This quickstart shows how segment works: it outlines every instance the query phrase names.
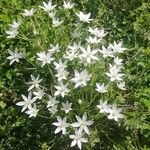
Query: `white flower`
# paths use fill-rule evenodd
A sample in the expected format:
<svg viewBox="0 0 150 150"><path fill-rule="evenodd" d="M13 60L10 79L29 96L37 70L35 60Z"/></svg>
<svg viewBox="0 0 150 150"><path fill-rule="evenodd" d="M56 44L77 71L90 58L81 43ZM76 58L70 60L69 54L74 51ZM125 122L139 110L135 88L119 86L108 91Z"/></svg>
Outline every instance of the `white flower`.
<svg viewBox="0 0 150 150"><path fill-rule="evenodd" d="M52 5L52 0L50 0L47 5L44 1L43 4L43 6L38 6L44 10L44 11L49 12L55 9L56 5Z"/></svg>
<svg viewBox="0 0 150 150"><path fill-rule="evenodd" d="M32 15L36 12L35 11L33 8L30 10L24 9L24 12L21 14L24 16L34 16Z"/></svg>
<svg viewBox="0 0 150 150"><path fill-rule="evenodd" d="M32 93L36 96L33 98L38 99L42 99L45 93L44 94L44 89L37 88L37 91L35 91Z"/></svg>
<svg viewBox="0 0 150 150"><path fill-rule="evenodd" d="M62 119L61 118L60 116L57 116L57 120L58 122L51 123L56 126L57 126L57 127L54 133L56 134L60 132L61 130L62 132L62 134L66 134L66 128L70 125L65 121L67 121L66 117Z"/></svg>
<svg viewBox="0 0 150 150"><path fill-rule="evenodd" d="M75 134L73 135L69 135L70 138L73 139L73 140L70 146L71 147L75 146L77 143L78 148L81 149L82 147L82 143L86 143L89 141L85 138L83 138L83 133L80 132L82 131L76 130L75 129Z"/></svg>
<svg viewBox="0 0 150 150"><path fill-rule="evenodd" d="M103 48L98 51L103 54L103 58L110 57L114 57L113 54L113 53L112 49L109 45L107 49L103 46L101 47Z"/></svg>
<svg viewBox="0 0 150 150"><path fill-rule="evenodd" d="M56 45L50 44L50 49L47 50L52 54L56 52L59 52L60 51L60 47L57 43Z"/></svg>
<svg viewBox="0 0 150 150"><path fill-rule="evenodd" d="M58 63L56 62L54 62L55 68L57 71L63 71L66 67L67 69L67 61L62 62L61 58Z"/></svg>
<svg viewBox="0 0 150 150"><path fill-rule="evenodd" d="M90 36L85 40L90 44L96 44L100 43L102 39L95 37L97 36L94 37Z"/></svg>
<svg viewBox="0 0 150 150"><path fill-rule="evenodd" d="M89 73L85 70L84 70L80 72L79 73L76 69L74 72L75 72L74 78L71 79L71 81L75 83L75 88L79 87L79 86L83 87L87 85L87 83L86 82L90 80L91 76L91 74L87 74Z"/></svg>
<svg viewBox="0 0 150 150"><path fill-rule="evenodd" d="M57 77L59 82L63 80L67 80L67 75L68 77L69 72L65 70L62 70L58 71L58 72L55 76Z"/></svg>
<svg viewBox="0 0 150 150"><path fill-rule="evenodd" d="M111 109L109 111L108 119L115 119L113 120L117 121L122 118L125 116L119 113L123 110L121 108L117 108L115 104L113 104Z"/></svg>
<svg viewBox="0 0 150 150"><path fill-rule="evenodd" d="M125 82L120 82L118 83L117 84L118 88L122 90L126 90L125 86Z"/></svg>
<svg viewBox="0 0 150 150"><path fill-rule="evenodd" d="M34 103L33 107L30 107L29 110L28 109L25 113L29 114L29 118L34 117L36 117L39 110L38 108L37 110L37 107L35 103Z"/></svg>
<svg viewBox="0 0 150 150"><path fill-rule="evenodd" d="M69 59L71 61L76 58L78 58L78 53L77 53L74 51L66 51L66 54L64 54L64 58Z"/></svg>
<svg viewBox="0 0 150 150"><path fill-rule="evenodd" d="M91 13L85 14L84 13L80 11L80 12L75 14L79 17L80 21L88 23L91 23L89 22L93 20L94 19L90 19Z"/></svg>
<svg viewBox="0 0 150 150"><path fill-rule="evenodd" d="M66 103L62 103L63 108L62 106L61 110L65 111L66 114L73 109L71 108L72 104L73 103L70 103L67 101Z"/></svg>
<svg viewBox="0 0 150 150"><path fill-rule="evenodd" d="M48 95L49 101L48 100L47 108L52 107L55 105L56 105L60 102L56 100L56 97L52 97L51 95Z"/></svg>
<svg viewBox="0 0 150 150"><path fill-rule="evenodd" d="M54 19L56 15L56 11L53 11L49 12L49 17L53 19L53 17Z"/></svg>
<svg viewBox="0 0 150 150"><path fill-rule="evenodd" d="M6 31L6 34L8 34L7 38L15 38L18 34L20 32L17 31L21 23L19 22L21 21L16 22L15 20L11 25L10 23L10 27L8 31Z"/></svg>
<svg viewBox="0 0 150 150"><path fill-rule="evenodd" d="M52 21L53 27L57 27L61 25L64 21L62 19L61 21L57 18L52 18Z"/></svg>
<svg viewBox="0 0 150 150"><path fill-rule="evenodd" d="M122 44L123 42L122 41L118 43L117 44L115 40L114 43L110 45L116 54L117 53L123 53L126 49L127 48L122 48Z"/></svg>
<svg viewBox="0 0 150 150"><path fill-rule="evenodd" d="M15 50L15 52L14 52L10 50L8 50L8 51L10 55L11 56L9 56L6 58L10 60L10 65L12 65L15 61L18 62L20 61L18 60L24 57L24 56L20 51L19 53L17 47Z"/></svg>
<svg viewBox="0 0 150 150"><path fill-rule="evenodd" d="M124 74L120 73L120 67L119 67L115 65L113 66L110 64L109 72L106 73L107 76L110 77L111 82L112 81L116 81L114 80L118 81L121 81Z"/></svg>
<svg viewBox="0 0 150 150"><path fill-rule="evenodd" d="M52 114L53 116L58 110L58 105L53 105L53 106L48 108L48 109Z"/></svg>
<svg viewBox="0 0 150 150"><path fill-rule="evenodd" d="M45 51L43 52L37 53L38 57L37 59L42 62L41 68L42 67L46 64L50 64L55 58L53 58L51 53L49 51L46 55Z"/></svg>
<svg viewBox="0 0 150 150"><path fill-rule="evenodd" d="M117 66L121 66L122 64L123 59L120 59L117 57L114 58L114 62Z"/></svg>
<svg viewBox="0 0 150 150"><path fill-rule="evenodd" d="M74 3L66 2L64 1L63 7L66 9L72 9L74 7Z"/></svg>
<svg viewBox="0 0 150 150"><path fill-rule="evenodd" d="M63 84L61 81L57 86L54 87L58 90L56 91L55 91L54 95L56 96L61 95L62 97L63 98L66 94L67 96L67 92L68 93L71 91L67 88L67 84Z"/></svg>
<svg viewBox="0 0 150 150"><path fill-rule="evenodd" d="M29 108L27 109L29 109L33 106L31 104L35 102L35 100L36 99L32 98L32 94L30 91L27 98L25 95L21 94L23 95L21 95L24 101L22 101L15 104L18 106L23 106L23 107L21 112L25 111L25 109Z"/></svg>
<svg viewBox="0 0 150 150"><path fill-rule="evenodd" d="M75 127L79 127L79 131L82 132L83 130L88 134L90 134L89 130L87 126L91 126L93 123L93 121L89 120L88 122L87 119L87 113L84 113L82 117L82 119L78 116L76 114L76 118L78 122L72 123L71 126Z"/></svg>
<svg viewBox="0 0 150 150"><path fill-rule="evenodd" d="M107 90L107 86L105 86L103 82L103 84L96 83L96 91L98 91L100 93L104 93L108 92Z"/></svg>
<svg viewBox="0 0 150 150"><path fill-rule="evenodd" d="M107 104L107 101L102 102L104 101L102 100L100 100L100 104L96 106L98 107L96 108L99 108L101 113L109 113L110 107L111 106Z"/></svg>
<svg viewBox="0 0 150 150"><path fill-rule="evenodd" d="M33 81L27 82L27 84L31 84L31 85L28 90L29 91L33 89L35 86L35 88L39 88L39 83L41 83L43 79L42 78L41 80L39 75L36 77L32 75L31 76L31 80Z"/></svg>
<svg viewBox="0 0 150 150"><path fill-rule="evenodd" d="M87 48L88 49L86 49L82 47L80 47L80 48L82 52L79 57L81 60L84 59L85 59L85 60L89 65L92 61L92 60L96 61L94 60L99 60L98 57L95 56L98 51L96 50L91 50L91 48L89 44Z"/></svg>
<svg viewBox="0 0 150 150"><path fill-rule="evenodd" d="M20 21L16 22L15 20L11 25L10 23L10 29L17 30L19 27L21 23Z"/></svg>
<svg viewBox="0 0 150 150"><path fill-rule="evenodd" d="M91 34L96 36L100 38L100 39L106 36L107 33L104 32L104 29L98 30L100 29L96 28L92 29L90 26L88 31L91 33Z"/></svg>
<svg viewBox="0 0 150 150"><path fill-rule="evenodd" d="M8 34L7 38L15 38L18 34L19 32L18 31L14 29L9 29L11 30L6 31L6 34Z"/></svg>

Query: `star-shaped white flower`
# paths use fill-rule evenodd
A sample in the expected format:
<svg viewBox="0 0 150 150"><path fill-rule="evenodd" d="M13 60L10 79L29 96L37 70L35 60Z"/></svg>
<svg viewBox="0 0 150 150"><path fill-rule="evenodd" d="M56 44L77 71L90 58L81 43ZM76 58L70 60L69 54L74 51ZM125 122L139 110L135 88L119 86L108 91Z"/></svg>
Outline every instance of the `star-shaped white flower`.
<svg viewBox="0 0 150 150"><path fill-rule="evenodd" d="M47 108L52 107L55 105L56 105L60 102L56 100L56 97L52 97L51 95L48 95L49 101L48 100Z"/></svg>
<svg viewBox="0 0 150 150"><path fill-rule="evenodd" d="M98 28L93 28L89 27L89 30L88 30L91 34L96 36L100 38L101 39L107 35L107 33L105 33L104 29L99 30Z"/></svg>
<svg viewBox="0 0 150 150"><path fill-rule="evenodd" d="M34 16L32 15L36 12L35 11L33 8L30 10L24 9L24 12L21 14L24 16Z"/></svg>
<svg viewBox="0 0 150 150"><path fill-rule="evenodd" d="M38 87L36 92L35 90L33 93L35 96L34 98L37 99L42 99L44 95L45 94L44 89L42 89Z"/></svg>
<svg viewBox="0 0 150 150"><path fill-rule="evenodd" d="M100 93L104 93L108 92L107 90L107 86L105 86L103 82L103 84L96 83L96 91L98 91Z"/></svg>
<svg viewBox="0 0 150 150"><path fill-rule="evenodd" d="M32 106L32 104L36 101L33 97L32 99L32 94L30 91L27 98L25 95L21 94L23 95L21 95L24 101L18 102L15 104L18 106L23 106L22 111L20 112L26 111L24 110L28 108L29 110Z"/></svg>
<svg viewBox="0 0 150 150"><path fill-rule="evenodd" d="M68 112L72 110L71 105L72 107L72 103L70 103L67 101L66 103L62 103L62 107L61 110L65 111L66 115L68 113L70 113Z"/></svg>
<svg viewBox="0 0 150 150"><path fill-rule="evenodd" d="M59 19L54 17L53 19L52 17L52 21L53 27L57 27L61 25L64 21L63 20L59 20Z"/></svg>
<svg viewBox="0 0 150 150"><path fill-rule="evenodd" d="M103 58L110 57L114 57L113 53L114 55L114 53L111 47L109 45L108 48L105 48L103 45L101 50L100 48L99 51L103 56Z"/></svg>
<svg viewBox="0 0 150 150"><path fill-rule="evenodd" d="M61 118L60 116L57 116L57 121L59 122L54 122L53 125L57 126L57 127L54 133L56 134L60 132L61 130L62 132L62 134L66 134L66 129L69 125L67 122L67 121L66 117L62 119Z"/></svg>
<svg viewBox="0 0 150 150"><path fill-rule="evenodd" d="M111 106L107 104L107 101L100 100L100 103L101 104L97 105L97 109L98 107L100 111L102 113L109 113L110 107Z"/></svg>
<svg viewBox="0 0 150 150"><path fill-rule="evenodd" d="M110 63L109 67L110 65L109 72L106 73L107 76L110 77L110 81L116 81L114 80L118 81L122 81L123 79L121 78L125 75L119 72L122 71L119 69L121 68L115 65L113 67Z"/></svg>
<svg viewBox="0 0 150 150"><path fill-rule="evenodd" d="M39 78L41 77L39 75L36 77L32 75L31 74L31 79L32 81L26 83L31 85L28 90L28 91L32 90L35 86L35 88L39 88L39 83L40 83L44 80Z"/></svg>
<svg viewBox="0 0 150 150"><path fill-rule="evenodd" d="M70 147L74 147L73 146L77 145L80 150L82 147L82 143L86 143L89 141L87 139L83 137L84 134L79 130L75 130L75 134L73 135L69 135L70 138L74 140L72 142L70 146Z"/></svg>
<svg viewBox="0 0 150 150"><path fill-rule="evenodd" d="M67 88L67 84L63 84L61 81L57 86L54 87L58 90L56 92L55 90L54 96L56 96L61 95L61 96L63 99L65 95L66 95L71 91Z"/></svg>
<svg viewBox="0 0 150 150"><path fill-rule="evenodd" d="M29 110L28 109L25 113L29 114L29 118L34 117L36 117L39 110L38 108L37 110L37 107L35 103L34 103L33 107L30 107Z"/></svg>
<svg viewBox="0 0 150 150"><path fill-rule="evenodd" d="M6 58L10 60L10 65L11 65L15 62L19 62L19 59L23 58L24 56L20 51L19 53L17 47L15 50L15 52L14 52L10 50L8 50L9 54L11 55Z"/></svg>
<svg viewBox="0 0 150 150"><path fill-rule="evenodd" d="M71 79L71 81L75 83L75 88L79 87L79 86L83 87L87 85L87 83L91 78L92 75L91 74L87 74L89 73L85 70L81 71L82 72L78 72L77 70L73 71L75 72L74 78Z"/></svg>
<svg viewBox="0 0 150 150"><path fill-rule="evenodd" d="M82 61L83 58L87 63L88 64L89 64L93 61L91 60L97 61L95 60L100 60L98 59L100 58L96 57L96 53L99 51L95 49L96 50L92 50L89 44L87 48L88 49L86 49L82 47L80 47L80 48L82 52L79 56L79 57Z"/></svg>
<svg viewBox="0 0 150 150"><path fill-rule="evenodd" d="M64 9L72 9L73 8L75 4L70 2L65 2L65 0L63 5Z"/></svg>
<svg viewBox="0 0 150 150"><path fill-rule="evenodd" d="M66 67L67 69L67 61L62 62L62 60L59 60L58 64L57 62L54 62L55 68L57 71L63 71Z"/></svg>
<svg viewBox="0 0 150 150"><path fill-rule="evenodd" d="M49 12L53 10L54 10L57 5L52 5L52 0L50 0L47 5L44 1L43 4L43 6L38 6L44 10L44 11Z"/></svg>
<svg viewBox="0 0 150 150"><path fill-rule="evenodd" d="M126 90L125 86L125 82L122 81L122 82L117 83L118 88L122 90Z"/></svg>
<svg viewBox="0 0 150 150"><path fill-rule="evenodd" d="M116 54L117 53L122 53L127 49L122 47L123 42L122 41L118 43L115 41L114 42L114 43L110 45Z"/></svg>
<svg viewBox="0 0 150 150"><path fill-rule="evenodd" d="M115 104L113 104L111 109L109 111L108 119L115 119L113 120L117 121L122 118L124 118L124 115L121 114L122 109L121 108L117 108Z"/></svg>
<svg viewBox="0 0 150 150"><path fill-rule="evenodd" d="M63 80L66 80L69 73L69 72L65 70L62 70L58 71L58 72L55 76L57 77L59 82Z"/></svg>
<svg viewBox="0 0 150 150"><path fill-rule="evenodd" d="M91 126L93 123L93 121L89 120L88 122L87 119L87 113L84 113L82 117L82 119L78 116L76 114L76 118L78 122L72 123L71 126L76 127L78 128L79 126L79 131L82 132L83 130L88 134L90 134L90 132L87 126Z"/></svg>
<svg viewBox="0 0 150 150"><path fill-rule="evenodd" d="M46 53L45 51L43 52L37 53L38 57L37 59L42 62L42 63L41 67L46 66L44 65L49 64L56 58L53 58L51 53L50 52Z"/></svg>
<svg viewBox="0 0 150 150"><path fill-rule="evenodd" d="M80 21L88 23L91 23L89 22L93 20L94 19L90 19L91 13L85 14L84 13L80 11L80 12L75 14L79 17Z"/></svg>

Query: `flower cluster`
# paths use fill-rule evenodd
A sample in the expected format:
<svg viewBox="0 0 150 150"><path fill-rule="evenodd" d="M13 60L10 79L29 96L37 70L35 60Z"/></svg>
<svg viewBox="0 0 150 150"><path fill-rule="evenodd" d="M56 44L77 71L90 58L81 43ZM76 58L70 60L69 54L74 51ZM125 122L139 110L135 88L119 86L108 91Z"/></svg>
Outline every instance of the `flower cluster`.
<svg viewBox="0 0 150 150"><path fill-rule="evenodd" d="M111 84L120 90L126 90L123 71L123 60L120 56L126 49L122 47L123 43L114 41L113 43L103 44L104 39L109 33L103 28L99 28L89 24L95 20L91 18L91 13L85 13L81 11L75 12L75 16L79 21L79 26L75 28L74 33L69 33L68 39L69 43L55 39L53 33L52 36L54 42L48 43L50 47L43 51L43 47L40 47L41 50L36 51L34 55L35 59L35 64L41 69L47 73L48 71L51 78L50 88L40 84L48 79L40 79L40 75L35 76L31 75L31 81L27 82L28 88L28 96L21 94L23 101L17 102L16 105L24 107L21 110L30 116L28 117L36 117L42 108L41 103L46 101L47 109L51 116L58 121L51 124L57 127L54 132L56 134L60 132L64 135L67 135L72 141L70 147L77 145L80 150L82 147L82 143L88 142L86 136L90 136L90 128L94 122L94 116L90 115L90 111L86 110L88 106L93 104L93 99L96 104L102 95L106 95L112 87ZM50 30L54 31L58 31L58 26L69 27L65 21L65 17L59 18L58 12L60 8L60 6L57 11L57 5L53 4L51 0L48 3L44 2L38 9L24 10L22 14L23 18L34 16L38 11L48 17ZM116 104L110 105L105 101L100 100L100 104L93 107L96 112L98 107L101 113L106 113L109 119L113 119L116 121L124 117L121 113L122 109L118 108ZM10 66L15 62L19 62L19 58L26 58L26 54L23 54L16 49L15 52L8 50L10 55L6 58L10 60ZM7 38L14 38L19 34L18 29L20 22L14 22L10 26L10 30L5 32L8 34ZM70 9L74 9L76 4L64 1L63 5L60 9L66 10L62 12L70 11ZM105 62L105 66L102 70L98 70L98 78L93 71L92 68L101 66ZM86 101L87 105L80 109L81 103L78 102L78 99L85 100L86 98L90 101ZM37 26L36 31L41 35L43 35L40 27ZM93 90L86 92L86 97L84 91L89 87ZM39 43L46 37L42 37L39 41ZM92 119L90 120L86 119L88 115ZM67 29L60 32L69 32ZM105 80L101 79L100 80L101 74ZM35 30L35 24L33 24L34 32ZM81 117L76 114L83 114ZM84 30L82 29L84 24ZM69 119L71 115L72 119ZM36 40L38 39L37 35ZM74 96L77 95L77 98ZM87 97L91 94L91 96Z"/></svg>

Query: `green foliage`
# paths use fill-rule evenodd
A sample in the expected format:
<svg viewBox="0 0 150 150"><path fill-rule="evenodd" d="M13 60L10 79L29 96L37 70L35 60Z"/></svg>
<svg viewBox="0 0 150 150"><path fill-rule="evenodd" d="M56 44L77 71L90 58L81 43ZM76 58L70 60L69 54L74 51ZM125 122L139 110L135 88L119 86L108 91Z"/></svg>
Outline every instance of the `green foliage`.
<svg viewBox="0 0 150 150"><path fill-rule="evenodd" d="M77 3L77 7L88 12L91 12L93 17L97 18L96 26L103 27L109 32L108 41L111 42L115 40L123 40L128 49L124 55L125 64L124 69L126 76L127 91L117 95L114 89L111 99L117 97L116 101L125 104L124 109L126 109L126 119L118 125L110 121L105 124L106 119L105 116L97 116L97 123L91 134L90 133L89 143L82 148L86 150L96 150L100 149L109 150L150 150L150 95L150 88L149 84L150 78L149 72L150 64L150 5L148 0L94 0L84 0L82 1L76 0L73 2ZM41 49L47 48L46 42L52 42L54 40L46 37L50 34L57 35L59 41L63 41L60 32L63 28L59 29L55 32L46 30L39 44L35 39L32 47L25 38L18 40L12 41L6 38L5 32L11 22L21 16L17 15L25 8L30 8L33 6L37 6L43 2L40 0L27 0L23 1L13 0L9 1L5 0L0 0L0 49L1 53L0 58L0 132L0 149L5 150L18 150L22 149L39 150L37 149L46 150L50 149L59 150L64 150L68 149L67 144L70 144L66 138L59 136L53 134L53 128L51 124L55 119L46 113L36 118L30 119L24 114L20 113L20 110L15 106L16 101L20 99L19 95L25 91L25 82L28 81L31 73L34 69L34 65L35 57L29 57L39 51L39 45ZM7 49L18 46L22 52L26 51L27 53L28 61L25 60L19 64L15 64L15 66L9 66L9 62L6 59L8 55ZM48 73L43 72L39 69L34 72L40 72L44 77L48 79L47 82L51 80ZM39 18L43 24L43 29L47 27L47 24L45 18ZM80 97L80 91L75 90L74 98L77 99ZM98 112L91 111L91 117L95 116ZM83 102L81 111L87 110L86 109ZM88 98L90 89L85 89ZM98 68L90 68L92 72L98 70ZM62 4L62 1L58 0L54 3L58 3ZM67 46L69 41L65 40ZM37 50L33 52L33 47ZM25 64L26 68L21 67ZM77 91L79 95L76 96ZM30 45L27 48L26 45ZM101 64L101 66L106 64Z"/></svg>

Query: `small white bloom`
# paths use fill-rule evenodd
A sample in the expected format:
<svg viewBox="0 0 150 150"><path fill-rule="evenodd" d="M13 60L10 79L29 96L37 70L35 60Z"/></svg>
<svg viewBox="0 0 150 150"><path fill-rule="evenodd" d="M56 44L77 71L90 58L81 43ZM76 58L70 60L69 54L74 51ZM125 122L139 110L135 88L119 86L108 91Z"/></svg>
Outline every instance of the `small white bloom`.
<svg viewBox="0 0 150 150"><path fill-rule="evenodd" d="M53 45L54 44L50 44L50 48L47 50L52 54L56 52L59 52L60 51L60 47L59 44Z"/></svg>
<svg viewBox="0 0 150 150"><path fill-rule="evenodd" d="M79 131L82 132L83 130L88 134L90 134L89 130L87 126L91 126L93 123L93 121L89 120L88 122L87 119L87 113L84 113L82 117L82 119L78 116L76 114L76 118L78 122L72 123L71 126L75 127L79 127Z"/></svg>
<svg viewBox="0 0 150 150"><path fill-rule="evenodd" d="M98 51L99 50L94 49L96 50L92 50L89 44L87 48L88 49L86 49L82 47L80 47L80 48L82 52L79 56L79 57L82 61L83 59L89 64L93 61L91 60L97 61L95 60L99 60L99 58L95 56Z"/></svg>
<svg viewBox="0 0 150 150"><path fill-rule="evenodd" d="M56 58L53 58L51 53L50 52L46 53L45 54L45 50L44 52L37 53L38 57L37 59L42 62L41 68L42 67L46 65L44 64L49 64Z"/></svg>
<svg viewBox="0 0 150 150"><path fill-rule="evenodd" d="M119 66L123 65L122 64L123 59L120 59L117 57L114 58L114 63Z"/></svg>
<svg viewBox="0 0 150 150"><path fill-rule="evenodd" d="M53 105L53 106L48 108L48 109L52 114L53 116L56 112L57 114L58 109L58 105Z"/></svg>
<svg viewBox="0 0 150 150"><path fill-rule="evenodd" d="M43 4L43 6L38 6L44 10L44 11L49 12L53 10L54 10L57 5L52 5L52 0L50 0L47 5L44 1Z"/></svg>
<svg viewBox="0 0 150 150"><path fill-rule="evenodd" d="M19 20L18 22L14 21L11 25L10 23L10 29L17 30L18 30L19 27L21 23Z"/></svg>
<svg viewBox="0 0 150 150"><path fill-rule="evenodd" d="M41 80L39 74L36 78L35 76L31 75L31 80L33 81L27 82L27 84L31 84L31 85L28 90L29 91L33 89L35 86L35 88L39 88L39 82L40 84L43 80L42 78Z"/></svg>
<svg viewBox="0 0 150 150"><path fill-rule="evenodd" d="M109 45L107 49L103 46L102 45L102 49L99 50L100 54L101 52L103 56L103 58L110 57L114 57L113 52L111 47Z"/></svg>
<svg viewBox="0 0 150 150"><path fill-rule="evenodd" d="M53 27L57 27L61 25L64 21L62 19L61 21L57 18L52 18L52 21Z"/></svg>
<svg viewBox="0 0 150 150"><path fill-rule="evenodd" d="M61 95L62 97L63 98L66 94L67 96L67 92L68 93L71 91L67 88L67 84L63 84L61 81L57 86L54 87L58 90L56 91L55 91L54 95L56 96Z"/></svg>
<svg viewBox="0 0 150 150"><path fill-rule="evenodd" d="M49 12L49 17L53 19L53 17L54 19L56 15L56 11L53 11Z"/></svg>
<svg viewBox="0 0 150 150"><path fill-rule="evenodd" d="M82 147L82 143L86 143L89 141L85 138L83 138L83 133L81 131L77 130L75 130L75 134L73 135L69 135L70 138L74 140L72 142L70 146L71 147L72 147L76 145L77 145L80 150Z"/></svg>
<svg viewBox="0 0 150 150"><path fill-rule="evenodd" d="M95 36L96 37L90 36L85 40L90 44L96 44L100 43L102 39L98 38Z"/></svg>
<svg viewBox="0 0 150 150"><path fill-rule="evenodd" d="M44 94L44 89L37 88L37 91L35 91L32 93L36 96L33 98L38 99L42 99L45 93Z"/></svg>
<svg viewBox="0 0 150 150"><path fill-rule="evenodd" d="M96 83L96 91L98 91L100 93L104 93L108 92L107 90L107 86L105 86L103 82L103 84Z"/></svg>
<svg viewBox="0 0 150 150"><path fill-rule="evenodd" d="M48 100L47 108L52 107L55 105L56 105L60 102L56 100L56 97L52 97L51 95L48 95L49 101Z"/></svg>
<svg viewBox="0 0 150 150"><path fill-rule="evenodd" d="M111 82L112 81L116 81L114 80L118 81L122 81L123 79L121 78L125 75L119 72L122 71L119 69L121 68L115 65L113 67L110 63L109 67L110 65L109 70L110 71L105 74L109 77L110 77Z"/></svg>
<svg viewBox="0 0 150 150"><path fill-rule="evenodd" d="M69 72L65 70L62 70L58 71L58 73L54 76L56 76L59 82L63 80L67 80L67 75L68 77Z"/></svg>
<svg viewBox="0 0 150 150"><path fill-rule="evenodd" d="M89 22L93 20L94 19L90 19L91 13L85 14L84 13L80 11L80 12L75 14L79 17L80 21L88 23L91 23Z"/></svg>
<svg viewBox="0 0 150 150"><path fill-rule="evenodd" d="M87 81L89 81L92 75L91 74L87 74L89 73L85 70L84 70L80 72L79 73L76 69L74 72L75 72L74 78L71 79L71 81L75 83L75 88L79 87L79 86L83 87L87 85Z"/></svg>
<svg viewBox="0 0 150 150"><path fill-rule="evenodd" d="M61 58L58 63L56 62L54 62L55 68L58 72L61 71L63 71L66 67L67 69L67 61L62 62Z"/></svg>
<svg viewBox="0 0 150 150"><path fill-rule="evenodd" d="M96 106L98 107L96 108L99 108L101 113L109 113L110 107L111 106L107 104L107 101L102 102L104 101L102 100L100 100L100 104Z"/></svg>
<svg viewBox="0 0 150 150"><path fill-rule="evenodd" d="M120 82L118 83L117 84L118 88L122 90L126 90L125 86L125 82Z"/></svg>
<svg viewBox="0 0 150 150"><path fill-rule="evenodd" d="M37 107L35 103L34 103L33 107L30 107L29 110L28 109L25 113L29 114L29 118L34 117L36 117L39 110L38 108L37 110Z"/></svg>
<svg viewBox="0 0 150 150"><path fill-rule="evenodd" d="M34 16L32 15L36 12L35 11L33 8L30 10L24 9L24 12L21 14L24 16Z"/></svg>
<svg viewBox="0 0 150 150"><path fill-rule="evenodd" d="M24 110L28 108L29 110L32 106L32 104L36 101L34 100L36 99L32 98L32 94L30 91L27 98L25 95L21 94L23 95L21 95L24 101L22 101L15 104L18 106L23 106L22 111L20 112L26 111Z"/></svg>
<svg viewBox="0 0 150 150"><path fill-rule="evenodd" d="M104 29L98 30L100 29L96 28L92 29L90 26L88 31L91 33L91 34L96 36L100 38L101 39L107 35L107 33L105 33Z"/></svg>
<svg viewBox="0 0 150 150"><path fill-rule="evenodd" d="M121 114L120 114L122 110L121 108L117 108L115 104L113 104L111 109L109 111L108 119L115 119L113 120L117 121L125 116Z"/></svg>
<svg viewBox="0 0 150 150"><path fill-rule="evenodd" d="M63 6L65 9L72 9L74 7L74 3L69 2L65 2L65 0Z"/></svg>
<svg viewBox="0 0 150 150"><path fill-rule="evenodd" d="M123 53L126 49L127 48L122 48L122 44L123 42L122 41L118 43L115 41L114 42L114 43L110 45L116 54L117 53Z"/></svg>
<svg viewBox="0 0 150 150"><path fill-rule="evenodd" d="M11 56L9 56L6 58L10 60L10 65L12 65L15 61L18 62L20 61L18 60L24 57L24 56L20 51L19 53L17 47L15 50L15 52L14 52L10 50L8 50L8 51L10 55Z"/></svg>
<svg viewBox="0 0 150 150"><path fill-rule="evenodd" d="M62 119L61 118L60 116L57 116L57 120L58 122L51 123L56 126L57 126L57 127L54 133L56 134L60 132L61 130L62 132L62 134L66 134L66 129L69 125L67 122L67 121L66 117Z"/></svg>
<svg viewBox="0 0 150 150"><path fill-rule="evenodd" d="M70 103L67 101L66 103L62 103L62 107L61 110L65 111L66 114L73 109L71 108L72 104L73 103Z"/></svg>
<svg viewBox="0 0 150 150"><path fill-rule="evenodd" d="M8 34L7 38L15 38L18 34L19 32L17 30L11 29L7 31L6 30L6 34Z"/></svg>

